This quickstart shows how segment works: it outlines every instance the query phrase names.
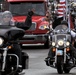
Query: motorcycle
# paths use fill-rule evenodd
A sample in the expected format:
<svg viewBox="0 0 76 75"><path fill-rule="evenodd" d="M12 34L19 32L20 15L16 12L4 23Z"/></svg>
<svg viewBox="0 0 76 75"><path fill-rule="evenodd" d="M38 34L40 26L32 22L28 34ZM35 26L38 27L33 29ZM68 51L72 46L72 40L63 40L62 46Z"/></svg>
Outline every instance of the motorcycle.
<svg viewBox="0 0 76 75"><path fill-rule="evenodd" d="M21 41L18 39L22 38L22 37L25 33L25 31L23 29L15 27L16 26L4 25L0 25L0 75L19 75L18 69L19 71L19 65L18 67L19 63L19 57L15 54L14 54L10 51L15 43L17 44ZM25 64L24 61L25 63L25 58L23 57L26 57L24 52L22 52L22 64L23 62L22 66L22 70L25 69Z"/></svg>
<svg viewBox="0 0 76 75"><path fill-rule="evenodd" d="M72 40L70 33L70 31L69 31L67 26L65 25L58 25L52 32L53 35L51 37L51 48L50 49L52 53L53 57L53 58L48 60L48 62L49 66L54 68L58 70L56 71L60 74L62 74L64 72L65 73L69 73L72 68L76 66L76 61L74 57L72 57L70 46L71 44L71 38Z"/></svg>

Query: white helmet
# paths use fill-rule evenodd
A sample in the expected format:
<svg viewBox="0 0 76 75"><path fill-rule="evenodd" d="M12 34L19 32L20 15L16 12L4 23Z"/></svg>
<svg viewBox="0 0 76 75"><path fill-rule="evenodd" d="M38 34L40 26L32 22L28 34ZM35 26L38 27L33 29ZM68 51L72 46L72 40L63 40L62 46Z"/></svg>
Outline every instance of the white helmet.
<svg viewBox="0 0 76 75"><path fill-rule="evenodd" d="M3 15L4 18L7 14L11 19L12 17L12 13L9 11L4 11L2 15Z"/></svg>

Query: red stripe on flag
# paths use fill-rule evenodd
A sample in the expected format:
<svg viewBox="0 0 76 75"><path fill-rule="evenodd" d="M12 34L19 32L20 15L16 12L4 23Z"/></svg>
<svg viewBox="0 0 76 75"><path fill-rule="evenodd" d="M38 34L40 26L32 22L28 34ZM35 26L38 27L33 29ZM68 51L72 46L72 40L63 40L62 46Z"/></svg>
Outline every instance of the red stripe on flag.
<svg viewBox="0 0 76 75"><path fill-rule="evenodd" d="M65 10L59 10L58 8L58 12L65 12Z"/></svg>

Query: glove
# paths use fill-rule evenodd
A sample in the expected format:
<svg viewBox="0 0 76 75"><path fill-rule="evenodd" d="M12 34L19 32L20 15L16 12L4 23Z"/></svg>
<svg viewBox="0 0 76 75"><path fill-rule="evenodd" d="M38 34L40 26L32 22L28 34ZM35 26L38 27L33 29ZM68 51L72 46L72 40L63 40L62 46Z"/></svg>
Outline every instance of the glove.
<svg viewBox="0 0 76 75"><path fill-rule="evenodd" d="M33 9L29 11L28 14L30 16L32 16L34 13L35 9Z"/></svg>

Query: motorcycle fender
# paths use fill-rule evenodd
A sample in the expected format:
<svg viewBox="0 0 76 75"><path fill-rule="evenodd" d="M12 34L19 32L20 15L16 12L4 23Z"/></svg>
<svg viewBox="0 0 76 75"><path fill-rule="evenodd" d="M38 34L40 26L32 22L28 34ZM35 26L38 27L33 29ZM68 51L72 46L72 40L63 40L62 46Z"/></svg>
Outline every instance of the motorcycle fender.
<svg viewBox="0 0 76 75"><path fill-rule="evenodd" d="M57 50L57 56L59 56L63 55L63 51L61 50Z"/></svg>

